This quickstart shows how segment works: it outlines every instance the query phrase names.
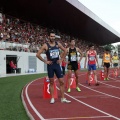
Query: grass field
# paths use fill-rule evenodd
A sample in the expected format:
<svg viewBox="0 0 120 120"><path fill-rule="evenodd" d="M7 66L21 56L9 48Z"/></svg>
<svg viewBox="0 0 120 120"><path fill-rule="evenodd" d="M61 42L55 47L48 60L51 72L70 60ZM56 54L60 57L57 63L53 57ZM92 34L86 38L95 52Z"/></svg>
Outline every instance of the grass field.
<svg viewBox="0 0 120 120"><path fill-rule="evenodd" d="M26 84L35 79L38 78L45 76L47 74L37 74L33 75L33 74L31 75L26 75L11 77L0 78L0 120L29 120L29 118L28 118L23 106L21 98L21 93L22 89Z"/></svg>

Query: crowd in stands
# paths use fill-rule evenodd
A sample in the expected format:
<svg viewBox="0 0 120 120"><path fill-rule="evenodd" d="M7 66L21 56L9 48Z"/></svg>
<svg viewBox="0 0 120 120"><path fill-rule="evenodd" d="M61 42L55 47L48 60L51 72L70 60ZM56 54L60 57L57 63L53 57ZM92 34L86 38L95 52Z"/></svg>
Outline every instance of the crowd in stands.
<svg viewBox="0 0 120 120"><path fill-rule="evenodd" d="M24 21L17 18L16 18L0 13L0 49L16 51L32 52L36 53L43 44L48 41L48 32L47 34L48 29L39 25L32 24L29 22ZM90 42L76 38L76 46L80 48L82 52L86 52L90 43ZM59 32L57 30L57 35L61 37L56 39L63 44L61 45L68 46L69 46L68 41L69 43L70 36ZM104 51L101 50L103 49L99 47L99 45L94 44L96 51L97 49L98 54L100 54Z"/></svg>

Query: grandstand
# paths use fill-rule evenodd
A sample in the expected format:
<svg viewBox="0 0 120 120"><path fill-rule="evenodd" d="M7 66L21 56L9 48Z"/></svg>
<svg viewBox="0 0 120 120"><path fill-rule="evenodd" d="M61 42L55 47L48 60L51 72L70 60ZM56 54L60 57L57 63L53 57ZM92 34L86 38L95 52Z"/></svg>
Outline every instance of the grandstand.
<svg viewBox="0 0 120 120"><path fill-rule="evenodd" d="M44 43L48 41L47 31L52 28L53 29L54 28L56 32L57 40L63 44L64 46L67 45L69 40L72 35L76 38L76 44L81 50L81 51L85 53L90 43L93 43L98 54L100 56L103 51L103 49L99 46L111 43L120 41L120 37L119 33L118 33L105 23L93 13L84 6L79 2L76 0L42 0L40 1L36 0L36 2L29 1L29 2L21 0L15 1L16 0L6 1L6 0L1 3L1 9L2 7L1 14L2 21L0 24L0 49L1 61L2 65L1 67L2 69L1 74L5 74L7 71L7 65L11 59L14 59L16 64L18 68L21 68L21 73L29 72L32 68L34 70L32 71L42 72L46 72L46 65L45 65L38 60L36 59L35 54L39 49L40 46ZM32 6L35 9L31 9ZM44 53L43 56L45 57ZM12 56L14 57L9 57ZM23 63L24 60L24 65Z"/></svg>

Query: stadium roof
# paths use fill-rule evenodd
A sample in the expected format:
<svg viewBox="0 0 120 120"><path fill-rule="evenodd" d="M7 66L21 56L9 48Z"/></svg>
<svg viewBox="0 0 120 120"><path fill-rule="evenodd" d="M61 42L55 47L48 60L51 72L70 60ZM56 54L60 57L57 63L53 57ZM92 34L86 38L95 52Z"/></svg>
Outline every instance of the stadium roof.
<svg viewBox="0 0 120 120"><path fill-rule="evenodd" d="M1 4L1 5L3 8L3 12L14 16L19 17L23 19L28 20L41 25L45 25L49 27L51 26L55 28L56 29L58 29L63 32L87 41L90 41L96 43L100 45L110 44L111 43L120 42L120 34L113 29L88 9L77 0L31 0L3 0Z"/></svg>

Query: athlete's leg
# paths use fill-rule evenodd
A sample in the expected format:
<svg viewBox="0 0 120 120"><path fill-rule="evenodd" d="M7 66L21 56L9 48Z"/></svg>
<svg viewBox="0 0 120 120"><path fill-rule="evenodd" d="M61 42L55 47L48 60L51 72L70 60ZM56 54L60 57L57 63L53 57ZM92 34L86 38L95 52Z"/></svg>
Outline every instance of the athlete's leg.
<svg viewBox="0 0 120 120"><path fill-rule="evenodd" d="M107 67L107 70L106 79L109 80L108 78L110 66L110 63L108 63L106 67Z"/></svg>
<svg viewBox="0 0 120 120"><path fill-rule="evenodd" d="M97 77L97 73L96 70L93 70L95 81L96 82L95 85L98 86L99 85Z"/></svg>
<svg viewBox="0 0 120 120"><path fill-rule="evenodd" d="M53 69L54 65L47 65L48 75L50 82L50 90L51 98L54 98L54 70Z"/></svg>
<svg viewBox="0 0 120 120"><path fill-rule="evenodd" d="M64 82L63 78L58 78L60 86L61 98L64 98Z"/></svg>
<svg viewBox="0 0 120 120"><path fill-rule="evenodd" d="M64 103L62 102L66 103L70 103L71 101L65 99L64 96L64 83L63 76L61 68L59 64L57 64L55 68L55 73L59 81L60 86L61 98L61 102Z"/></svg>
<svg viewBox="0 0 120 120"><path fill-rule="evenodd" d="M50 82L50 90L51 98L54 98L54 78L49 78Z"/></svg>
<svg viewBox="0 0 120 120"><path fill-rule="evenodd" d="M96 70L93 70L95 81L97 84L98 82L97 77Z"/></svg>
<svg viewBox="0 0 120 120"><path fill-rule="evenodd" d="M104 63L104 77L105 75L104 80L107 80L108 76L108 69L110 66L110 64L108 63Z"/></svg>
<svg viewBox="0 0 120 120"><path fill-rule="evenodd" d="M110 67L109 69L110 65L107 66L106 78L108 80L109 80L108 78L109 72Z"/></svg>
<svg viewBox="0 0 120 120"><path fill-rule="evenodd" d="M116 78L118 75L118 63L116 63L114 67L115 71L114 70L115 76Z"/></svg>
<svg viewBox="0 0 120 120"><path fill-rule="evenodd" d="M117 67L114 67L114 75L116 78L117 74Z"/></svg>
<svg viewBox="0 0 120 120"><path fill-rule="evenodd" d="M73 67L72 64L68 64L67 68L68 70L68 91L66 92L71 92L70 85L71 79L70 81L71 77L72 71L73 68L71 67Z"/></svg>
<svg viewBox="0 0 120 120"><path fill-rule="evenodd" d="M76 87L78 87L78 80L79 76L78 78L79 72L79 70L75 70L76 83Z"/></svg>
<svg viewBox="0 0 120 120"><path fill-rule="evenodd" d="M70 87L71 79L70 81L71 78L72 70L68 70L68 92L70 92Z"/></svg>
<svg viewBox="0 0 120 120"><path fill-rule="evenodd" d="M61 102L64 103L70 103L72 101L67 100L64 96L64 83L63 78L58 78L60 85L61 98Z"/></svg>
<svg viewBox="0 0 120 120"><path fill-rule="evenodd" d="M59 81L60 87L61 97L64 98L64 83L63 76L63 72L60 65L59 64L55 64L54 70L57 77Z"/></svg>
<svg viewBox="0 0 120 120"><path fill-rule="evenodd" d="M106 80L107 76L107 68L108 67L104 66L104 77L105 75L104 80Z"/></svg>
<svg viewBox="0 0 120 120"><path fill-rule="evenodd" d="M100 85L98 83L96 70L96 65L94 65L96 64L92 65L92 69L93 71L94 77L96 84L96 85Z"/></svg>
<svg viewBox="0 0 120 120"><path fill-rule="evenodd" d="M115 76L116 74L116 67L114 62L113 67L113 72Z"/></svg>
<svg viewBox="0 0 120 120"><path fill-rule="evenodd" d="M107 68L106 78L108 78L109 72L109 68Z"/></svg>
<svg viewBox="0 0 120 120"><path fill-rule="evenodd" d="M90 81L91 71L91 65L88 65L88 74L87 72L88 78L88 85L90 85Z"/></svg>
<svg viewBox="0 0 120 120"><path fill-rule="evenodd" d="M79 87L78 88L78 83L79 73L79 69L78 69L76 70L75 71L76 83L76 89L79 93L81 91Z"/></svg>

